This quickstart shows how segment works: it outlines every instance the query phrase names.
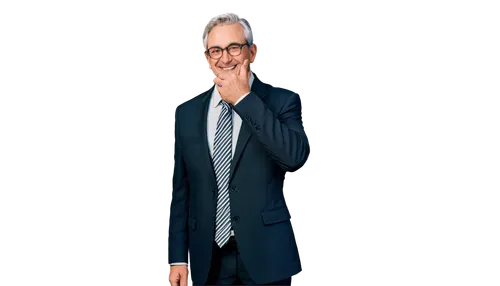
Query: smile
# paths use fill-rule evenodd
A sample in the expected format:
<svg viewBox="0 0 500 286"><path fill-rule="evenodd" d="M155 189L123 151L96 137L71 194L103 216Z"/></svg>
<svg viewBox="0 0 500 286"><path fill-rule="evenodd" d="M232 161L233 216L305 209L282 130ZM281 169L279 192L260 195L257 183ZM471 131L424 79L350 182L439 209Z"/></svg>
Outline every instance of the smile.
<svg viewBox="0 0 500 286"><path fill-rule="evenodd" d="M236 66L235 64L234 66L226 68L221 68L224 70L231 70L235 68Z"/></svg>

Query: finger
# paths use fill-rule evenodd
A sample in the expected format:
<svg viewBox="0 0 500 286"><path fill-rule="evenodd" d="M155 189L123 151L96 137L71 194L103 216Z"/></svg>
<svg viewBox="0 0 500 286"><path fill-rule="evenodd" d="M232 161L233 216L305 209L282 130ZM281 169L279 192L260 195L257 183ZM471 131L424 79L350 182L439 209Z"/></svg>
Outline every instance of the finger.
<svg viewBox="0 0 500 286"><path fill-rule="evenodd" d="M169 276L168 282L169 282L171 286L179 286L179 280L180 276L179 273L175 273L173 276L172 274L170 278Z"/></svg>
<svg viewBox="0 0 500 286"><path fill-rule="evenodd" d="M169 281L171 285L172 286L179 286L179 280L180 279L176 278L171 277L169 280Z"/></svg>
<svg viewBox="0 0 500 286"><path fill-rule="evenodd" d="M250 60L246 59L245 60L241 66L240 65L239 75L245 78L248 77L248 71L249 61Z"/></svg>
<svg viewBox="0 0 500 286"><path fill-rule="evenodd" d="M228 79L229 72L228 74L228 72L224 72L223 71L219 72L216 76L221 79L223 80Z"/></svg>
<svg viewBox="0 0 500 286"><path fill-rule="evenodd" d="M218 77L216 77L216 79L215 77L213 81L216 85L217 83L217 86L222 86L223 82L223 80Z"/></svg>
<svg viewBox="0 0 500 286"><path fill-rule="evenodd" d="M185 274L181 275L180 284L180 286L188 286L187 281L188 276L187 273L183 273Z"/></svg>

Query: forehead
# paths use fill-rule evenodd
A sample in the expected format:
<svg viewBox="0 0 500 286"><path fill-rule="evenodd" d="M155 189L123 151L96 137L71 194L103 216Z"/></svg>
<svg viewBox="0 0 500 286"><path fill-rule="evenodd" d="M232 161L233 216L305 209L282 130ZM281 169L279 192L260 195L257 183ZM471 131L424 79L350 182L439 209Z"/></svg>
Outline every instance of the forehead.
<svg viewBox="0 0 500 286"><path fill-rule="evenodd" d="M218 25L212 28L212 29L208 35L207 41L207 45L209 48L214 46L225 47L233 42L240 43L244 43L245 39L244 30L241 24L237 23L232 24L228 24Z"/></svg>

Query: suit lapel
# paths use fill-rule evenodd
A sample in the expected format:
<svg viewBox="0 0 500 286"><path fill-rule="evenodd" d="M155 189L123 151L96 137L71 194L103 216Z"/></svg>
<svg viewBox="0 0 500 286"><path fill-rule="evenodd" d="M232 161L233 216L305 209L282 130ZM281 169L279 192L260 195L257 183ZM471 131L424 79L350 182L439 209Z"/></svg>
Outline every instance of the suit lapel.
<svg viewBox="0 0 500 286"><path fill-rule="evenodd" d="M231 163L229 180L230 182L232 178L236 167L242 153L245 148L248 141L251 136L251 131L248 125L243 120L242 123L239 134L235 150L235 154L234 155Z"/></svg>
<svg viewBox="0 0 500 286"><path fill-rule="evenodd" d="M239 160L252 134L250 127L242 118L242 123L238 137L234 155L231 163L229 181L230 182L238 165ZM258 79L256 74L254 72L254 80L252 84L251 91L258 95L261 99L266 95L266 89L263 83Z"/></svg>
<svg viewBox="0 0 500 286"><path fill-rule="evenodd" d="M207 128L208 114L208 110L210 103L212 95L213 90L215 86L214 84L202 97L202 104L201 104L203 111L203 117L202 115L203 120L200 120L201 124L200 128L201 128L203 136L202 140L204 144L205 148L203 159L203 163L209 170L212 175L215 185L217 185L216 182L215 171L214 173L213 162L210 153L210 149L208 139Z"/></svg>

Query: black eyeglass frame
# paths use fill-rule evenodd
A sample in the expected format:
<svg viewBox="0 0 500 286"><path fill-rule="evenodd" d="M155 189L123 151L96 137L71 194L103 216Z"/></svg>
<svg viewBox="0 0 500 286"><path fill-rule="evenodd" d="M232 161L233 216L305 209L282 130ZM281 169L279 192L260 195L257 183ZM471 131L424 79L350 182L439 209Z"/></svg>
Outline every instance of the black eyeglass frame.
<svg viewBox="0 0 500 286"><path fill-rule="evenodd" d="M225 48L223 48L216 46L210 48L205 51L205 54L209 57L213 59L218 59L222 57L224 49L226 51L228 55L233 56L238 56L241 54L243 46L247 45L248 47L252 46L247 42L246 42L242 44L234 43L232 43ZM210 49L214 49L212 48L218 48L222 50L221 56L217 58L214 58L210 56ZM233 46L239 46L240 50L239 54L237 55L231 55L228 48Z"/></svg>

